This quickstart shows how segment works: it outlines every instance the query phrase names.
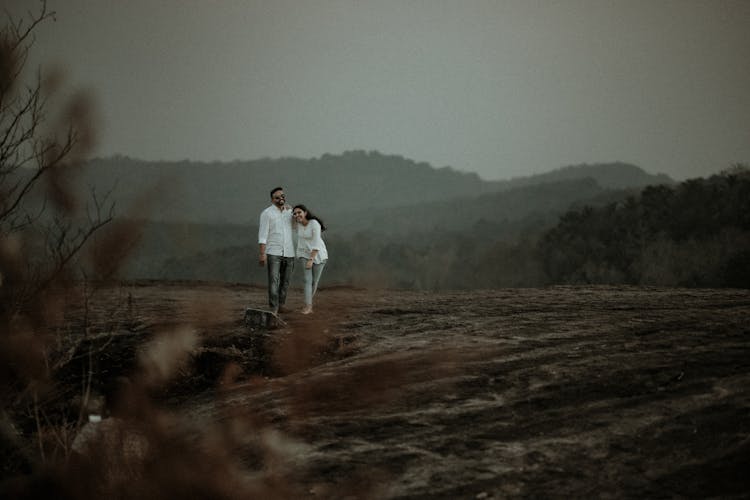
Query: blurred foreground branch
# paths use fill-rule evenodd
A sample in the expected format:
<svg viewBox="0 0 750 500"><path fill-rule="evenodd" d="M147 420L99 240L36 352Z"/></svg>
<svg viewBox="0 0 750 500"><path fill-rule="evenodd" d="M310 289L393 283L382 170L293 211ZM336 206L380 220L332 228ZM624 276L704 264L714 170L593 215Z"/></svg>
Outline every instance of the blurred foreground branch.
<svg viewBox="0 0 750 500"><path fill-rule="evenodd" d="M79 203L82 196L74 181L96 142L93 101L86 92L75 92L69 98L61 95L62 78L59 72L44 73L39 67L31 67L29 56L40 25L56 17L42 0L36 12L29 12L25 18L17 20L7 13L0 29L0 368L0 401L3 407L0 440L4 476L11 456L23 457L22 463L32 467L48 458L43 445L42 427L48 427L48 410L42 406L45 394L52 390L50 379L54 364L54 336L50 334L51 327L59 322L64 313L60 298L70 294L76 282L76 269L84 265L84 249L93 242L94 235L113 219L114 205L92 193L88 203ZM29 411L35 424L37 447L29 445L35 440L27 423ZM70 441L57 436L60 443Z"/></svg>

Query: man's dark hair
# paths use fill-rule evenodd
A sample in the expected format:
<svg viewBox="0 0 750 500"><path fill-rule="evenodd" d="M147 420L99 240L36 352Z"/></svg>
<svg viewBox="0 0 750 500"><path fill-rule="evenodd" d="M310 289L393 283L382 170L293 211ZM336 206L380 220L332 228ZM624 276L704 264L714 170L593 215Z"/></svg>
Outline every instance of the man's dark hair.
<svg viewBox="0 0 750 500"><path fill-rule="evenodd" d="M278 191L283 191L283 188L281 187L275 187L277 188L273 188L270 192L270 197L273 198L274 193Z"/></svg>

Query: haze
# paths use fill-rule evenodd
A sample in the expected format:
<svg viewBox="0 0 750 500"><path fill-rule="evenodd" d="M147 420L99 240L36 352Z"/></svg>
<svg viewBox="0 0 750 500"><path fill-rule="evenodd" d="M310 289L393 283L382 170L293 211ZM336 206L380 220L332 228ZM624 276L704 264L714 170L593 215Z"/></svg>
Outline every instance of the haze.
<svg viewBox="0 0 750 500"><path fill-rule="evenodd" d="M568 164L622 161L678 179L709 175L737 163L750 161L750 66L746 60L750 41L750 1L603 1L599 0L529 1L426 0L422 1L187 1L49 0L48 9L57 11L57 22L44 25L38 33L34 61L65 68L69 85L93 89L103 126L97 156L120 154L148 160L230 161L268 157L312 157L354 149L375 150L498 179L538 173ZM32 2L12 0L9 11L15 15L35 6Z"/></svg>

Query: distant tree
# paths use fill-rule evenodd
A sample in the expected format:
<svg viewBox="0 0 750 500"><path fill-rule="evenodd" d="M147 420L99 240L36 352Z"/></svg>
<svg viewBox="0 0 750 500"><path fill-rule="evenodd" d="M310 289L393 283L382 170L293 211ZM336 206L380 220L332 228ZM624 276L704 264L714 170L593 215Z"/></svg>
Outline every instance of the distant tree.
<svg viewBox="0 0 750 500"><path fill-rule="evenodd" d="M721 271L721 284L724 286L740 288L750 288L750 249L742 249L733 254L725 261Z"/></svg>
<svg viewBox="0 0 750 500"><path fill-rule="evenodd" d="M645 187L639 197L631 197L622 202L596 208L587 207L564 214L555 227L545 233L538 245L544 268L550 280L555 283L633 283L688 286L739 286L746 281L750 225L750 178L745 169L735 168L707 179L690 179L674 187L662 185Z"/></svg>

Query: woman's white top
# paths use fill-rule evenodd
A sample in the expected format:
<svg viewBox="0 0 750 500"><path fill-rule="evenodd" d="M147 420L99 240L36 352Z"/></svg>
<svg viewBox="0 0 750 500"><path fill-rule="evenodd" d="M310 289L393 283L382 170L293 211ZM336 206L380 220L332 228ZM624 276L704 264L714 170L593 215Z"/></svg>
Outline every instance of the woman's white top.
<svg viewBox="0 0 750 500"><path fill-rule="evenodd" d="M296 256L299 257L309 259L313 250L318 250L313 262L315 264L320 264L328 259L327 249L321 235L321 227L317 220L310 220L306 226L297 222L297 236L298 234Z"/></svg>

